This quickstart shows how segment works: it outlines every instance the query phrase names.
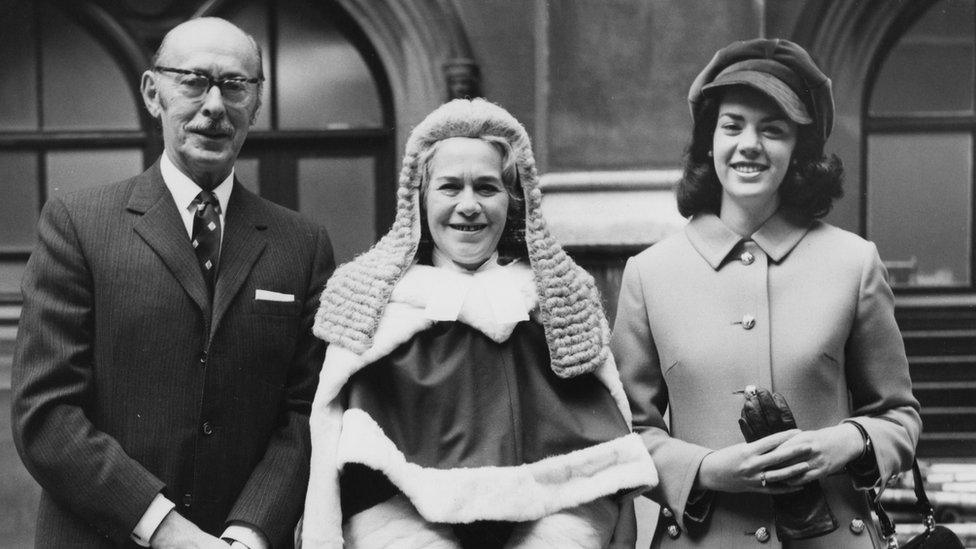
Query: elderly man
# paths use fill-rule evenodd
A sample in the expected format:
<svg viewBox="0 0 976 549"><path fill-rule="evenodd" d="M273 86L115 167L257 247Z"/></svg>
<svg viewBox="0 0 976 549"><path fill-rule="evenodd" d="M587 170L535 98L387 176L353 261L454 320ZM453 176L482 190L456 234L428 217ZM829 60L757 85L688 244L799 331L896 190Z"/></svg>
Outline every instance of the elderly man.
<svg viewBox="0 0 976 549"><path fill-rule="evenodd" d="M308 414L324 349L309 332L321 289L335 264L325 230L250 193L234 180L234 163L259 106L262 76L261 53L253 38L225 20L208 18L189 21L168 32L140 86L146 107L161 124L166 151L148 171L127 181L52 198L41 213L38 245L29 262L23 284L24 304L13 367L13 421L15 442L26 466L44 489L37 521L37 547L110 547L135 544L156 547L288 547L301 510L307 482L309 454Z"/></svg>

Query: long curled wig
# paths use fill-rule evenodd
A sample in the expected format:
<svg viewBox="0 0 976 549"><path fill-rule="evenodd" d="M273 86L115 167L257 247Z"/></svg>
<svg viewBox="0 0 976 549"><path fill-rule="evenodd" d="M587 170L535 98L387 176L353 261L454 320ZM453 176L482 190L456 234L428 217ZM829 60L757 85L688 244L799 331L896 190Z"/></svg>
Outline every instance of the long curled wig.
<svg viewBox="0 0 976 549"><path fill-rule="evenodd" d="M371 249L336 269L323 292L313 331L321 339L357 354L365 353L373 343L373 337L395 286L415 260L423 262L423 231L421 197L426 172L440 142L453 137L482 138L504 151L503 172L506 189L519 198L511 201L508 217L499 246L499 254L526 257L532 270L538 299L538 312L550 352L551 368L558 376L566 378L594 371L609 359L609 328L593 277L572 260L550 233L542 212L542 193L528 134L520 123L502 107L481 99L456 99L437 108L413 129L408 140L398 181L396 214L392 227Z"/></svg>
<svg viewBox="0 0 976 549"><path fill-rule="evenodd" d="M819 138L813 125L799 125L797 143L792 154L790 166L778 191L782 206L813 219L824 217L831 209L834 201L843 195L843 164L835 154L824 155L824 140ZM723 93L714 97L707 97L696 108L691 142L686 151L683 177L677 187L677 201L680 215L688 217L701 213L719 214L722 197L722 187L717 175L710 153Z"/></svg>

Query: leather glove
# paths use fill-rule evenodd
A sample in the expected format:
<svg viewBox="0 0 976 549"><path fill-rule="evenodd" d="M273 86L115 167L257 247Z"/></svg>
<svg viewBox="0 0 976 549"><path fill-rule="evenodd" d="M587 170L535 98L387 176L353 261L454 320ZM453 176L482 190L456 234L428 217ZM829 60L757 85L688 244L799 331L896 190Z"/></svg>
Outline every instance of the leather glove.
<svg viewBox="0 0 976 549"><path fill-rule="evenodd" d="M819 481L813 481L803 485L799 491L786 494L777 494L772 496L777 536L781 541L804 539L820 536L836 530L838 525L827 502ZM751 442L775 433L796 428L796 423L791 410L783 397L777 393L771 393L766 389L749 386L745 392L745 400L739 420L739 426L746 441Z"/></svg>

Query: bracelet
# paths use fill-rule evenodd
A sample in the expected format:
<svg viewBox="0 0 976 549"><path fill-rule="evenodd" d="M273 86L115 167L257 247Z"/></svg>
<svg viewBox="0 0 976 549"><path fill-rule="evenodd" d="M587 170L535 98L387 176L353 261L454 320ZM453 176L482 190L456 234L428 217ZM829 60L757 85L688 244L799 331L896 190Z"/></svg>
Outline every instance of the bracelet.
<svg viewBox="0 0 976 549"><path fill-rule="evenodd" d="M859 461L873 451L873 446L870 438L864 427L859 424L858 422L849 420L843 421L852 425L859 431L863 441L863 446L861 454L851 462Z"/></svg>

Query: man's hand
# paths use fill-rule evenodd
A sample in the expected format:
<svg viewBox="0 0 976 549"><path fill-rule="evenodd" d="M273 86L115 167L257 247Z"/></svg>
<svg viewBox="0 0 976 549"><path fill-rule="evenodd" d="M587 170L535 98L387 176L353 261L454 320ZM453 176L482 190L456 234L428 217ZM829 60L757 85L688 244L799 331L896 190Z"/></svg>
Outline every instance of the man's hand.
<svg viewBox="0 0 976 549"><path fill-rule="evenodd" d="M204 532L191 522L179 514L175 510L171 510L162 521L150 540L150 547L154 549L228 549L228 545L219 539Z"/></svg>

